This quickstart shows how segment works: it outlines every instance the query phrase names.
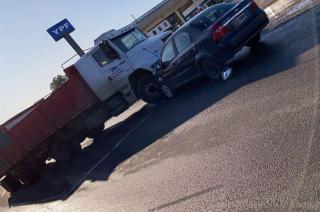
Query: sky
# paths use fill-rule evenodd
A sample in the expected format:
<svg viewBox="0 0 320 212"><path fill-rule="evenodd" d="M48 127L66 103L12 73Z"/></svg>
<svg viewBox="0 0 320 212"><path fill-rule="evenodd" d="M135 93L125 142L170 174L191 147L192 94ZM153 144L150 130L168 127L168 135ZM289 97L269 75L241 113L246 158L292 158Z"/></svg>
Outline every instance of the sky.
<svg viewBox="0 0 320 212"><path fill-rule="evenodd" d="M161 2L161 0L93 0L87 1L69 0L0 0L0 45L1 49L0 56L0 124L32 104L50 92L49 85L53 77L59 74L63 74L61 64L75 54L69 45L63 40L56 42L50 37L46 30L66 17L71 22L76 29L71 35L83 49L92 47L94 39L104 32L113 29L117 29L134 21L130 15L138 17L154 6Z"/></svg>

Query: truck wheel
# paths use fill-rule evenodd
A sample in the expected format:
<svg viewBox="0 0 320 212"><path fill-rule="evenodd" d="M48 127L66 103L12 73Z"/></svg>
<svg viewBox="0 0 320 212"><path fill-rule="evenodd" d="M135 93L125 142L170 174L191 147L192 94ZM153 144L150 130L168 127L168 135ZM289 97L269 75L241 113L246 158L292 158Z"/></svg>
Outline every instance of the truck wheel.
<svg viewBox="0 0 320 212"><path fill-rule="evenodd" d="M161 102L164 98L164 97L158 82L155 80L153 76L148 75L144 75L138 80L137 85L136 92L140 98L146 102L151 104L155 104Z"/></svg>
<svg viewBox="0 0 320 212"><path fill-rule="evenodd" d="M87 133L87 137L93 139L98 137L103 133L105 125L103 124L98 127L92 130Z"/></svg>
<svg viewBox="0 0 320 212"><path fill-rule="evenodd" d="M1 186L7 191L11 193L13 193L17 191L21 186L22 184L17 178L10 174L7 174L4 179L0 181Z"/></svg>
<svg viewBox="0 0 320 212"><path fill-rule="evenodd" d="M81 147L79 143L70 141L72 142L56 142L51 146L51 150L52 156L57 162L70 162L80 151L81 153Z"/></svg>
<svg viewBox="0 0 320 212"><path fill-rule="evenodd" d="M248 47L253 47L257 46L260 42L261 38L261 34L259 32L257 35L250 40L247 44Z"/></svg>

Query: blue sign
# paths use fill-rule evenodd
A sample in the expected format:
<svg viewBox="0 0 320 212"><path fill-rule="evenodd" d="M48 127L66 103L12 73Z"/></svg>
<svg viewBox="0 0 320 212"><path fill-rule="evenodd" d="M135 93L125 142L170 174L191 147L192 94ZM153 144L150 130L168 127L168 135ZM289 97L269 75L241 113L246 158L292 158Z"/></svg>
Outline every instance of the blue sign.
<svg viewBox="0 0 320 212"><path fill-rule="evenodd" d="M75 30L75 29L70 22L66 19L65 19L48 29L47 31L55 41L59 41L61 39L66 35L69 34Z"/></svg>

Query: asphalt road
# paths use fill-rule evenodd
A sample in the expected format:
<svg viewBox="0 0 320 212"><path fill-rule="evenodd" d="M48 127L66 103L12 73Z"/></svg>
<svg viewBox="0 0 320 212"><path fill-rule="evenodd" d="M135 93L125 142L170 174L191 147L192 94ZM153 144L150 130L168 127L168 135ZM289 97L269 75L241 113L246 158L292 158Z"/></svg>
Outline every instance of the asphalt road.
<svg viewBox="0 0 320 212"><path fill-rule="evenodd" d="M7 193L3 193L0 202L3 211L161 211L281 211L320 210L320 179L319 82L320 78L319 65L318 33L320 28L316 23L320 21L320 8L303 14L263 35L263 44L254 49L244 48L232 63L235 73L234 79L226 82L216 82L205 79L201 79L182 88L177 97L157 106L145 105L140 102L122 117L115 119L103 135L92 143L88 141L82 154L71 164L52 164L40 182L31 188L24 188L10 198ZM7 201L11 208L7 209Z"/></svg>

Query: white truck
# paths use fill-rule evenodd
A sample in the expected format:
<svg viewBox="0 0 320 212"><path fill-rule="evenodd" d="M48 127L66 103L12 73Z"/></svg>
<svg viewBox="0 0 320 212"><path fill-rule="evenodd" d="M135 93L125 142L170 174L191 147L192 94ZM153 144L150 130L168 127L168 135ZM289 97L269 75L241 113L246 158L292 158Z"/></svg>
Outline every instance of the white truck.
<svg viewBox="0 0 320 212"><path fill-rule="evenodd" d="M148 103L156 103L160 101L163 95L153 77L154 76L161 49L165 41L171 34L171 32L166 32L152 37L148 37L136 27L132 26L128 26L118 30L111 30L98 37L95 41L95 47L77 61L75 65L80 74L101 101L105 101L116 93L120 93L121 95L130 105L140 98Z"/></svg>

